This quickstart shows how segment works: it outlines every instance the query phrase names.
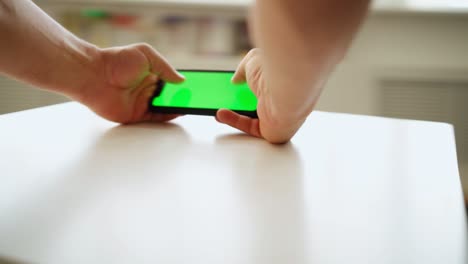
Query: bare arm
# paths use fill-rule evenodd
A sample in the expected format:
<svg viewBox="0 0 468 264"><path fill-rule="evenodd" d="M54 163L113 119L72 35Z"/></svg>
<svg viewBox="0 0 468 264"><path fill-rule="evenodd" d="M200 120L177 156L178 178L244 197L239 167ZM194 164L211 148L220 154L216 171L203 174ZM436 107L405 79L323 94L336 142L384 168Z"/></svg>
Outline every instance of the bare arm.
<svg viewBox="0 0 468 264"><path fill-rule="evenodd" d="M96 73L94 61L98 55L97 47L79 39L70 33L49 17L30 0L0 0L0 34L3 39L0 43L0 72L32 84L46 89L63 93L73 97L77 96L84 85L84 81Z"/></svg>
<svg viewBox="0 0 468 264"><path fill-rule="evenodd" d="M250 52L240 65L235 78L236 82L247 81L259 98L258 112L259 120L249 120L225 110L220 111L217 117L220 122L230 125L255 136L262 137L273 143L281 143L290 140L311 112L316 104L325 83L337 64L341 61L366 14L370 0L343 1L335 0L257 0L253 10L250 23L255 45L261 49Z"/></svg>
<svg viewBox="0 0 468 264"><path fill-rule="evenodd" d="M155 88L155 83L159 78L175 82L184 80L156 51L146 44L138 44L117 48L101 49L85 41L78 38L58 24L30 0L0 0L0 72L9 76L44 89L61 93L81 102L103 117L116 122L127 123L149 120L163 121L174 117L151 114L147 108L147 103Z"/></svg>

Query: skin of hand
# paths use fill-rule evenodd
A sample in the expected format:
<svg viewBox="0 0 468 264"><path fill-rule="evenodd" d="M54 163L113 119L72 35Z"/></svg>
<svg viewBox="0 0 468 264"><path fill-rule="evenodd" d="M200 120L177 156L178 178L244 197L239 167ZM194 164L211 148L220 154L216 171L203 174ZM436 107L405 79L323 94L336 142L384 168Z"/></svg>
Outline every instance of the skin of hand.
<svg viewBox="0 0 468 264"><path fill-rule="evenodd" d="M0 41L0 72L16 79L43 89L63 94L84 104L99 115L109 120L121 123L131 123L143 121L168 121L177 115L169 115L153 114L148 111L148 102L156 87L156 82L160 79L169 82L180 82L185 79L155 50L147 44L137 44L128 46L102 49L78 38L56 22L31 1L27 0L0 0L0 34L5 41Z"/></svg>
<svg viewBox="0 0 468 264"><path fill-rule="evenodd" d="M286 143L296 133L306 119L290 120L287 122L281 122L273 115L271 109L275 108L269 89L271 86L266 85L263 69L264 62L263 57L263 53L261 49L252 49L243 59L239 65L232 79L233 83L247 83L258 99L257 111L258 119L247 117L226 109L221 109L217 112L216 119L218 122L226 124L255 137L263 138L271 143ZM282 132L278 136L278 131Z"/></svg>
<svg viewBox="0 0 468 264"><path fill-rule="evenodd" d="M170 120L178 116L152 113L148 109L150 99L156 88L156 84L159 79L169 82L182 82L185 78L177 72L159 53L150 46L146 44L135 44L129 46L104 49L99 49L92 68L96 69L96 74L91 77L79 91L75 99L86 105L97 114L109 120L125 124L146 121L152 121L161 122Z"/></svg>
<svg viewBox="0 0 468 264"><path fill-rule="evenodd" d="M234 81L246 81L258 98L258 120L248 118L226 110L220 110L217 114L217 120L254 136L261 137L272 143L285 143L291 139L313 110L328 79L336 67L343 59L368 10L370 0L343 1L335 0L256 0L251 12L249 26L253 44L262 50L254 50L246 56L239 66L235 75Z"/></svg>
<svg viewBox="0 0 468 264"><path fill-rule="evenodd" d="M361 0L344 2L336 0L256 0L252 29L255 44L263 51L254 50L241 63L234 79L239 82L247 81L259 99L258 112L260 119L252 120L221 109L217 114L218 120L273 143L281 143L289 141L313 109L317 101L323 86L330 73L343 56L366 13L369 0ZM98 114L110 120L122 123L130 123L149 120L164 121L177 117L151 114L148 110L148 101L159 78L169 82L178 82L184 79L149 45L140 44L116 48L100 49L89 43L78 38L58 24L30 0L0 0L0 34L6 41L0 41L0 72L29 84L66 95L88 106Z"/></svg>

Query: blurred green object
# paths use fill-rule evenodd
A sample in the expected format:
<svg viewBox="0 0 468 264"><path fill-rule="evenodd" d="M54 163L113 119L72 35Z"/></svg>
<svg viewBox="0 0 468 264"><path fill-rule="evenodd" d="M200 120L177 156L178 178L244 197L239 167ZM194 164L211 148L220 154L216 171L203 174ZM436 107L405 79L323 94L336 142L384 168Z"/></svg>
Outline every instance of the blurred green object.
<svg viewBox="0 0 468 264"><path fill-rule="evenodd" d="M107 12L102 10L96 9L84 9L86 10L82 10L81 13L82 16L91 18L104 19L110 17L110 14Z"/></svg>

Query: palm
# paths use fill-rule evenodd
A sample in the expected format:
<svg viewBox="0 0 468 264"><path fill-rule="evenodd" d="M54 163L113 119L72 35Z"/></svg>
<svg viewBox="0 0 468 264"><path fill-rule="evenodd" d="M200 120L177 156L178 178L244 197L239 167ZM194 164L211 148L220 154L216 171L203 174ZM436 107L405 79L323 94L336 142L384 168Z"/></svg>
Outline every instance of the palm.
<svg viewBox="0 0 468 264"><path fill-rule="evenodd" d="M250 87L257 97L258 101L257 109L258 119L254 119L244 116L238 114L229 110L223 109L217 112L217 120L253 136L263 138L272 143L283 143L289 140L299 127L302 122L290 124L286 127L281 124L285 121L279 122L272 113L275 106L270 93L268 86L265 81L263 71L263 65L262 54L260 50L255 49L248 53L240 64L233 78L233 82L247 82Z"/></svg>

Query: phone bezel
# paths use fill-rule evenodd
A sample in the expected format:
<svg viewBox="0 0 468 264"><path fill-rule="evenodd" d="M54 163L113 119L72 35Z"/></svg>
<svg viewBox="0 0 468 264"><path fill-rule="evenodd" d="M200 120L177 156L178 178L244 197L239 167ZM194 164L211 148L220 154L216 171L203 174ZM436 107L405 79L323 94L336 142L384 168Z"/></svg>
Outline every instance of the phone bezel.
<svg viewBox="0 0 468 264"><path fill-rule="evenodd" d="M216 114L219 109L205 108L195 108L175 107L153 106L152 103L153 99L158 96L162 89L164 84L165 83L161 80L156 83L157 87L154 93L151 97L149 101L149 108L151 112L157 113L168 114L195 115L216 116ZM237 110L233 109L228 109L239 114L253 118L258 118L257 112L256 110L252 111ZM184 69L178 69L178 71L201 72L215 72L230 73L234 73L234 71L224 70L206 70Z"/></svg>

